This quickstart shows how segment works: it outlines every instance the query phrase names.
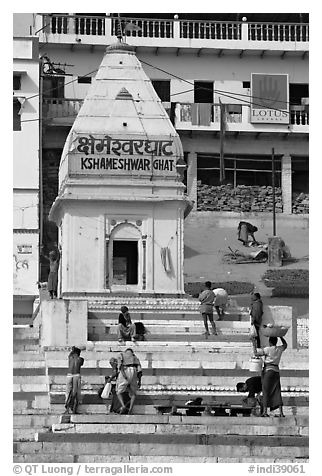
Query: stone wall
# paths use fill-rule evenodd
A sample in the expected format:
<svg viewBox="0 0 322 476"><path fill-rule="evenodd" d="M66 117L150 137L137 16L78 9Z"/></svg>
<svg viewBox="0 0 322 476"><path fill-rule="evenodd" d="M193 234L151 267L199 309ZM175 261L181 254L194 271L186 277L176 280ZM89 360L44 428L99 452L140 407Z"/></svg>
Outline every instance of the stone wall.
<svg viewBox="0 0 322 476"><path fill-rule="evenodd" d="M308 348L309 346L309 319L307 318L298 318L297 321L297 339L298 347L301 348Z"/></svg>
<svg viewBox="0 0 322 476"><path fill-rule="evenodd" d="M299 214L308 214L309 212L309 194L307 193L301 193L299 194L293 195L292 200L292 213Z"/></svg>
<svg viewBox="0 0 322 476"><path fill-rule="evenodd" d="M273 210L273 190L271 186L250 186L240 185L235 188L231 185L210 186L202 184L198 180L197 195L197 210L202 211L223 211L246 212L269 212ZM283 211L282 196L281 188L275 188L276 212L278 213Z"/></svg>

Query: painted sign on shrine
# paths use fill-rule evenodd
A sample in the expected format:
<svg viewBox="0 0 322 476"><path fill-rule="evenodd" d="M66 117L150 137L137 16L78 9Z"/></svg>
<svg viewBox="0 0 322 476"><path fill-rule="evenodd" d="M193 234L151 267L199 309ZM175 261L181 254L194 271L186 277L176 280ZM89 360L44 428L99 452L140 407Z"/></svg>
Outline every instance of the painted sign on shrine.
<svg viewBox="0 0 322 476"><path fill-rule="evenodd" d="M111 138L109 135L99 136L88 134L77 135L73 143L73 148L69 153L69 173L76 175L87 175L91 174L100 175L117 175L121 174L134 175L177 175L176 164L178 159L176 151L176 143L172 138L160 139L129 139Z"/></svg>
<svg viewBox="0 0 322 476"><path fill-rule="evenodd" d="M251 123L274 123L289 124L289 83L287 74L261 74L253 73L251 76Z"/></svg>

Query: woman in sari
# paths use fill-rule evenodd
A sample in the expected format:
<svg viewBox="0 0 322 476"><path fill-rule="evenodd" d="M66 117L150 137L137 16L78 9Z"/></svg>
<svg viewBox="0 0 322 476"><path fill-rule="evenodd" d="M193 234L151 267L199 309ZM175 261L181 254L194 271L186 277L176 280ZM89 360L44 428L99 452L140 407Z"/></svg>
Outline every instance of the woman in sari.
<svg viewBox="0 0 322 476"><path fill-rule="evenodd" d="M130 399L130 404L128 414L131 414L134 404L137 392L141 385L142 370L141 365L139 360L136 356L131 348L127 348L125 352L122 352L118 360L118 367L119 373L117 378L116 387L116 393L120 402L122 406L120 412L122 414L126 413L127 409L124 401L123 394L126 392L128 392Z"/></svg>
<svg viewBox="0 0 322 476"><path fill-rule="evenodd" d="M262 373L262 390L263 394L262 405L262 417L268 417L267 410L269 406L271 411L279 408L279 416L284 418L283 409L283 403L281 395L281 389L279 368L279 364L282 353L287 349L287 343L283 337L280 337L282 344L281 346L276 346L278 337L269 337L269 346L262 349L257 349L256 356L264 356L264 367Z"/></svg>

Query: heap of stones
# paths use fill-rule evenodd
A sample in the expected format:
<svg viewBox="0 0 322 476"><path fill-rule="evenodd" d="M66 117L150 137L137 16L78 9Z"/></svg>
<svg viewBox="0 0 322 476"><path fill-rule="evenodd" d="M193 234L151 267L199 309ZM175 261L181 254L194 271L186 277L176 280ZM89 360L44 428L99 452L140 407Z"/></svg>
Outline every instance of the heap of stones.
<svg viewBox="0 0 322 476"><path fill-rule="evenodd" d="M308 214L309 212L309 194L305 193L300 193L299 195L295 196L293 194L292 207L292 213L297 214Z"/></svg>
<svg viewBox="0 0 322 476"><path fill-rule="evenodd" d="M200 211L223 211L246 212L268 212L273 210L273 188L270 186L250 186L240 185L234 188L231 184L216 186L206 185L198 181L197 192L197 209ZM275 194L276 212L283 212L282 193L281 188L275 187Z"/></svg>

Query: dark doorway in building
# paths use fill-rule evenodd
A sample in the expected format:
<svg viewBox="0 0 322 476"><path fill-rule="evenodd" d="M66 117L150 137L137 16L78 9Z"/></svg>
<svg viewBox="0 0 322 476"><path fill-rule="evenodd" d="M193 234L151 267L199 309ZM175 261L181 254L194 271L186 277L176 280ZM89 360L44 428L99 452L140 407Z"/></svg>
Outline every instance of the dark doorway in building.
<svg viewBox="0 0 322 476"><path fill-rule="evenodd" d="M214 84L213 82L199 81L195 81L194 84L194 103L211 103L211 105L214 101Z"/></svg>
<svg viewBox="0 0 322 476"><path fill-rule="evenodd" d="M152 80L152 84L157 94L162 102L169 102L171 101L170 96L170 80Z"/></svg>
<svg viewBox="0 0 322 476"><path fill-rule="evenodd" d="M292 156L292 190L293 194L297 195L301 193L309 193L309 158L307 157L296 156Z"/></svg>
<svg viewBox="0 0 322 476"><path fill-rule="evenodd" d="M309 98L309 84L305 83L290 83L289 86L289 101L291 106L294 105L301 105L302 103L302 98Z"/></svg>
<svg viewBox="0 0 322 476"><path fill-rule="evenodd" d="M124 241L115 240L113 243L113 285L138 285L138 241Z"/></svg>

